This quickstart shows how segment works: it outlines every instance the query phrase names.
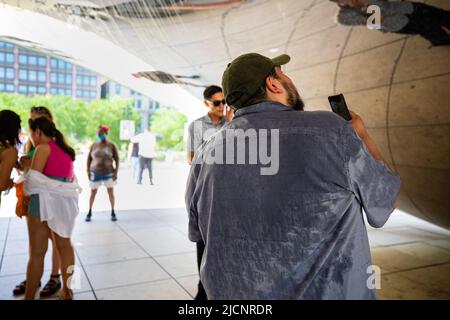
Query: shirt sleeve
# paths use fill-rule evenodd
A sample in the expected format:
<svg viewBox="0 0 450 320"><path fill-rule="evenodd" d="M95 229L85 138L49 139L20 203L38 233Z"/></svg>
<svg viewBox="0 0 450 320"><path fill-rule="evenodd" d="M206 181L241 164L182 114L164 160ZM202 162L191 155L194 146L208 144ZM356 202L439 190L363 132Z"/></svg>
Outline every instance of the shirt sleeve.
<svg viewBox="0 0 450 320"><path fill-rule="evenodd" d="M187 135L188 133L187 140L187 151L189 151L194 152L196 148L195 145L195 138L194 125L195 121L188 126L188 130Z"/></svg>
<svg viewBox="0 0 450 320"><path fill-rule="evenodd" d="M359 138L349 123L344 127L345 147L346 154L345 156L350 187L352 192L354 193L361 204L366 214L367 220L372 227L379 228L385 224L394 208L394 203L400 189L401 182L398 175L390 171L384 162L374 159L367 149L366 145Z"/></svg>
<svg viewBox="0 0 450 320"><path fill-rule="evenodd" d="M199 168L199 164L193 164L190 171L187 184L185 197L185 201L188 214L189 221L188 234L189 240L193 242L197 242L202 241L202 237L198 223L197 200L197 196L195 192L197 184L197 176Z"/></svg>
<svg viewBox="0 0 450 320"><path fill-rule="evenodd" d="M131 138L130 141L133 143L138 143L140 139L140 135L141 134L137 135Z"/></svg>

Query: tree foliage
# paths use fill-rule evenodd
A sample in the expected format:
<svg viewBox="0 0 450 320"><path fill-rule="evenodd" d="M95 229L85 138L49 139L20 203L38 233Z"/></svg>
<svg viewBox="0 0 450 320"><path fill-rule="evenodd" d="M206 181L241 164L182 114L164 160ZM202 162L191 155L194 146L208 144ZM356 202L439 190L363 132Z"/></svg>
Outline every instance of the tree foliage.
<svg viewBox="0 0 450 320"><path fill-rule="evenodd" d="M13 94L0 93L0 109L9 109L19 114L22 120L22 128L28 132L28 122L30 108L33 106L45 106L49 108L54 116L57 128L65 135L67 139L75 148L79 149L91 144L96 139L97 129L99 125L107 125L111 128L109 139L115 143L120 149L129 143L126 141L120 141L120 119L134 120L138 124L140 120L140 115L136 112L132 106L133 102L129 99L115 99L111 101L105 100L96 100L89 103L66 96L29 96Z"/></svg>
<svg viewBox="0 0 450 320"><path fill-rule="evenodd" d="M168 150L180 151L184 150L184 141L183 139L185 123L187 122L187 117L183 114L174 109L170 108L164 108L158 110L153 115L151 119L151 131L161 136L163 138L158 141L158 145L159 149L163 151Z"/></svg>

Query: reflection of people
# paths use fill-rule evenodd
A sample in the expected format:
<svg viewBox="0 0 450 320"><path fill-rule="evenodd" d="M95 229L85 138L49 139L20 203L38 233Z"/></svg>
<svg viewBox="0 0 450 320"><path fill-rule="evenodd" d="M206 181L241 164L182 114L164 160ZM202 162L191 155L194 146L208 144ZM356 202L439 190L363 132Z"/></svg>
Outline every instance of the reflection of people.
<svg viewBox="0 0 450 320"><path fill-rule="evenodd" d="M1 192L11 189L14 185L11 175L12 171L16 165L18 154L16 147L20 142L18 133L21 128L20 124L21 122L20 117L15 112L8 110L1 110L0 113L0 206L1 204Z"/></svg>
<svg viewBox="0 0 450 320"><path fill-rule="evenodd" d="M138 184L142 184L143 171L147 168L148 169L150 184L153 185L153 177L152 162L156 155L156 143L157 139L156 135L151 132L150 129L145 129L143 133L139 134L131 139L131 143L138 143L139 145L138 147L139 161Z"/></svg>
<svg viewBox="0 0 450 320"><path fill-rule="evenodd" d="M133 173L133 179L136 180L139 172L139 143L134 143L130 142L129 144L128 151L128 156L127 158L128 162L131 162Z"/></svg>
<svg viewBox="0 0 450 320"><path fill-rule="evenodd" d="M246 54L235 59L224 72L222 83L227 103L237 109L233 120L200 148L195 155L187 183L186 202L189 218L189 239L194 242L204 241L206 245L201 265L200 276L209 299L219 300L286 299L375 299L375 289L367 285L371 264L371 258L367 232L362 215L363 207L370 225L380 228L390 216L400 187L400 178L388 169L381 155L365 129L362 121L354 112L350 123L331 112L305 112L303 103L293 82L279 67L289 62L289 56L285 55L272 59L256 54ZM204 156L216 153L215 162L203 161ZM250 131L256 134L256 139L248 139ZM253 162L252 155L261 160ZM272 159L266 161L270 152Z"/></svg>
<svg viewBox="0 0 450 320"><path fill-rule="evenodd" d="M27 273L25 299L34 299L36 291L44 269L44 259L48 245L48 237L52 236L57 248L61 261L63 284L61 298L68 300L73 298L73 293L70 287L70 280L73 275L75 262L74 251L70 240L78 210L78 187L74 180L74 169L75 151L66 142L63 135L56 128L54 123L44 116L29 121L31 139L35 148L31 169L26 175L25 184L26 193L31 195L29 211L29 215L27 219L29 231L30 251Z"/></svg>
<svg viewBox="0 0 450 320"><path fill-rule="evenodd" d="M369 5L376 5L380 8L381 14L381 31L415 35L418 34L429 41L434 46L450 45L450 35L444 28L450 29L450 11L439 8L423 3L408 1L365 0L329 0L335 2L340 6L340 10L338 14L338 22L343 25L366 25L368 17L366 10Z"/></svg>
<svg viewBox="0 0 450 320"><path fill-rule="evenodd" d="M45 298L53 295L59 291L61 287L60 263L60 259L55 241L53 239L50 234L49 239L51 240L52 248L52 268L50 278L44 287L40 292L40 297ZM24 148L25 155L21 157L20 162L22 169L25 170L29 169L35 152L35 148L32 143L31 139L27 139ZM34 120L40 117L45 117L52 122L53 118L52 114L48 108L44 106L33 106L30 111L30 119ZM28 215L30 197L25 196L22 191L22 196L17 199L21 202L18 207L23 211L28 211L26 212L21 212L20 215ZM25 293L26 287L26 281L23 281L14 288L13 293L15 295L21 295ZM23 183L16 185L16 190L21 189L19 195L24 188ZM16 213L19 214L19 213L16 209Z"/></svg>
<svg viewBox="0 0 450 320"><path fill-rule="evenodd" d="M222 128L226 121L231 119L229 114L231 109L230 108L226 108L228 112L226 117L224 117L224 112L226 106L223 94L222 88L213 85L206 88L203 93L204 99L204 103L207 108L207 114L191 123L188 128L187 149L187 159L189 164L191 163L196 149L211 136L216 132Z"/></svg>
<svg viewBox="0 0 450 320"><path fill-rule="evenodd" d="M114 187L117 181L119 166L119 157L117 149L114 143L108 140L107 137L110 130L108 126L103 125L98 128L97 137L98 135L98 140L90 148L87 161L87 172L90 182L91 193L89 203L89 211L86 217L86 222L91 221L92 213L92 209L98 189L101 185L106 186L111 206L111 220L116 222L117 218L114 208L115 204Z"/></svg>
<svg viewBox="0 0 450 320"><path fill-rule="evenodd" d="M211 85L205 89L203 94L204 98L204 103L208 110L206 115L192 122L188 127L187 150L187 159L189 164L191 164L195 154L195 152L207 139L222 128L226 121L231 121L232 117L232 110L226 104L224 99L223 90L219 86ZM197 261L198 269L200 272L200 266L205 246L204 242L201 240L196 243L197 249ZM198 291L195 300L206 300L207 296L201 281L201 279L198 284Z"/></svg>

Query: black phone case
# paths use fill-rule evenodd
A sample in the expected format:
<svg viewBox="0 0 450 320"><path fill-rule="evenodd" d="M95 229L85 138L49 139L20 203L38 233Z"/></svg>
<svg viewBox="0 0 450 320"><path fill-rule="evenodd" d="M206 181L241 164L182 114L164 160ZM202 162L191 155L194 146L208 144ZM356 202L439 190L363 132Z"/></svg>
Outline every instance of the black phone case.
<svg viewBox="0 0 450 320"><path fill-rule="evenodd" d="M333 112L337 114L346 120L348 121L352 120L344 97L343 94L338 94L340 95L336 95L328 97L329 102Z"/></svg>

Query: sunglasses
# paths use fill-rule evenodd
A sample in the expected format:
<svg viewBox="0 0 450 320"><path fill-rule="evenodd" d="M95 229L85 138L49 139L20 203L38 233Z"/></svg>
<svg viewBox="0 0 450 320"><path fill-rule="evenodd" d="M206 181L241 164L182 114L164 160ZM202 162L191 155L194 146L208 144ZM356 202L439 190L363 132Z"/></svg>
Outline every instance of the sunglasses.
<svg viewBox="0 0 450 320"><path fill-rule="evenodd" d="M214 107L218 107L222 105L225 105L226 103L225 99L221 100L218 100L210 101L213 105Z"/></svg>

